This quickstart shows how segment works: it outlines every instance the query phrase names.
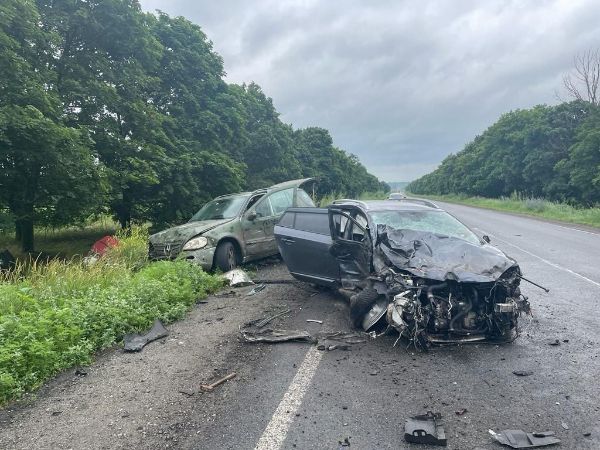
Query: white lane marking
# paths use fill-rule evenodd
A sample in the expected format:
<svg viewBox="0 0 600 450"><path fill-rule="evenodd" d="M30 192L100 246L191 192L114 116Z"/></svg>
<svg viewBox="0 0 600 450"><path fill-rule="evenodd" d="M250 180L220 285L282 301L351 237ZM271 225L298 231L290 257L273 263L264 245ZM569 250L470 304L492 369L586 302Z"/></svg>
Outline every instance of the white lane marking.
<svg viewBox="0 0 600 450"><path fill-rule="evenodd" d="M551 266L558 269L569 273L594 285L600 288L600 283L592 280L572 270L551 262L522 248L516 245L501 239L494 235L479 228L474 228L480 231L497 240L507 245L514 247L522 252L534 257Z"/></svg>
<svg viewBox="0 0 600 450"><path fill-rule="evenodd" d="M316 346L312 346L307 353L304 360L301 365L267 426L257 444L254 450L278 450L282 447L293 419L302 402L303 398L320 362L324 352L317 350Z"/></svg>
<svg viewBox="0 0 600 450"><path fill-rule="evenodd" d="M596 232L593 232L579 229L579 228L572 227L559 225L557 224L552 224L554 225L561 228L569 230L573 230L592 235L596 236L600 236L600 233Z"/></svg>

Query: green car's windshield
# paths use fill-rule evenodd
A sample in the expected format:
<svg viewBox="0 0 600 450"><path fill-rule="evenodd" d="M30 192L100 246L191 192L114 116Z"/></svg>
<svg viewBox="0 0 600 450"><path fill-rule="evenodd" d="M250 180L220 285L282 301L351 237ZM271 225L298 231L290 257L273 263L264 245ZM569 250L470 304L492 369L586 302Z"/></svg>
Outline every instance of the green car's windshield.
<svg viewBox="0 0 600 450"><path fill-rule="evenodd" d="M226 197L213 200L204 205L190 220L190 222L207 220L228 219L236 217L239 214L249 195L240 195L236 196Z"/></svg>
<svg viewBox="0 0 600 450"><path fill-rule="evenodd" d="M370 213L372 220L377 224L387 225L396 229L403 229L429 232L441 235L458 238L476 244L480 244L479 238L463 224L451 215L443 211L408 211L378 211Z"/></svg>

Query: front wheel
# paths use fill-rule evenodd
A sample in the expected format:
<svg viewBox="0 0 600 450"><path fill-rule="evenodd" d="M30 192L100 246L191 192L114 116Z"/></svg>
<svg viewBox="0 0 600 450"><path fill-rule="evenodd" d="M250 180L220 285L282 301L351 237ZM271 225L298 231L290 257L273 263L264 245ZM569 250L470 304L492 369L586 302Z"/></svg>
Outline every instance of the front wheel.
<svg viewBox="0 0 600 450"><path fill-rule="evenodd" d="M238 263L237 251L233 243L227 241L219 244L216 250L215 255L215 266L222 271L225 272L235 269L237 267Z"/></svg>
<svg viewBox="0 0 600 450"><path fill-rule="evenodd" d="M379 296L378 292L372 288L365 288L358 293L352 296L350 300L350 314L352 325L358 329L362 327L362 323L365 316L370 310L376 302Z"/></svg>

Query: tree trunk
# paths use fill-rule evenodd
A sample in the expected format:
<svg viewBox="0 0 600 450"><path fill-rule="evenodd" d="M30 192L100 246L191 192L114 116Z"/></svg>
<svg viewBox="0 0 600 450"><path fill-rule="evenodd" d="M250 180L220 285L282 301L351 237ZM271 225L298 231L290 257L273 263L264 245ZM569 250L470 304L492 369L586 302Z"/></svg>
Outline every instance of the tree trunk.
<svg viewBox="0 0 600 450"><path fill-rule="evenodd" d="M16 221L15 219L15 240L20 243L22 240L22 234L21 225L21 221L17 219Z"/></svg>
<svg viewBox="0 0 600 450"><path fill-rule="evenodd" d="M22 251L25 252L30 253L34 251L34 225L33 220L30 216L29 218L20 220L20 224L21 242Z"/></svg>

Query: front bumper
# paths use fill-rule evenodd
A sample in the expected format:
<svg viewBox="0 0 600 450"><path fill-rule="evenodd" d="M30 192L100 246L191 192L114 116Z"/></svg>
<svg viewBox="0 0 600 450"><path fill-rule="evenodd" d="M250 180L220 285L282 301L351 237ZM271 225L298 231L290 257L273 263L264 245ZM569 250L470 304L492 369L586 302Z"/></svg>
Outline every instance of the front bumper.
<svg viewBox="0 0 600 450"><path fill-rule="evenodd" d="M173 260L177 258L182 258L193 263L201 266L205 270L210 270L212 269L216 247L207 247L196 250L181 250L183 244L177 243L170 243L164 244L154 243L150 243L149 248L149 258L152 260Z"/></svg>
<svg viewBox="0 0 600 450"><path fill-rule="evenodd" d="M199 265L205 270L210 270L212 269L216 247L206 247L198 250L182 251L180 257L182 257L186 260Z"/></svg>

